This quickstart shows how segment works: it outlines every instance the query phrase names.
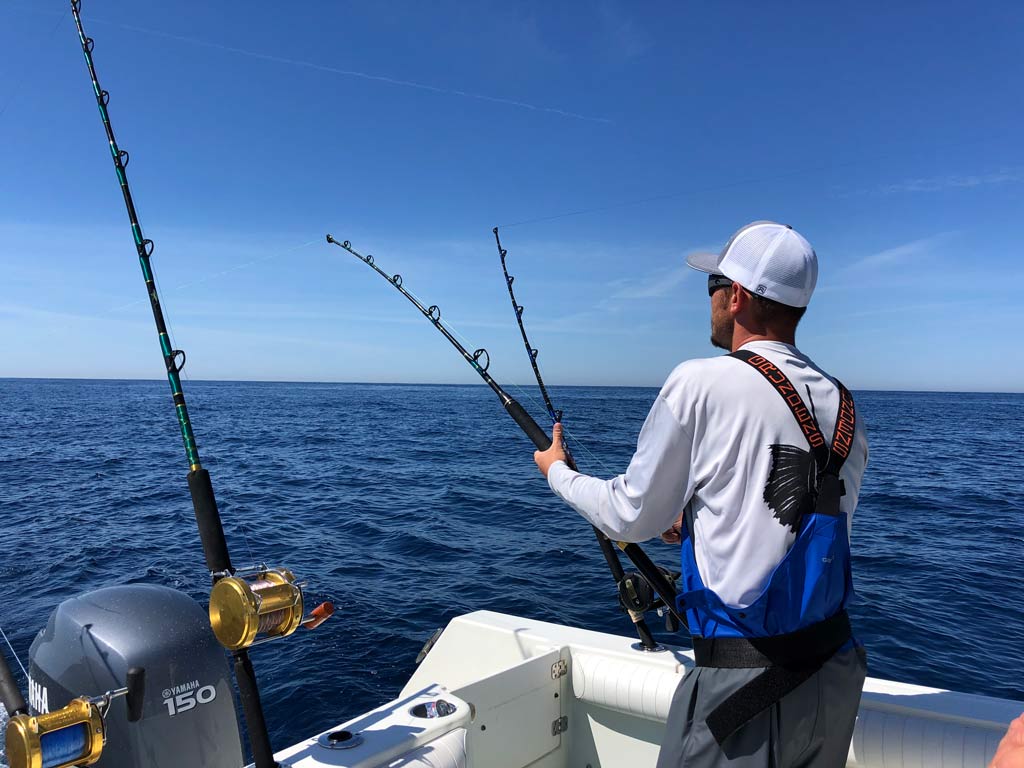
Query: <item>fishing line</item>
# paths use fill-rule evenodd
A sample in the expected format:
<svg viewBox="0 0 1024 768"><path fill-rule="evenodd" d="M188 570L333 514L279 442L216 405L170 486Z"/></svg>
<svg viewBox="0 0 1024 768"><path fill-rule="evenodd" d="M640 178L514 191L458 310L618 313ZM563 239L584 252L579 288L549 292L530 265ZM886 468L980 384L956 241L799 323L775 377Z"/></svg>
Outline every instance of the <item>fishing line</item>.
<svg viewBox="0 0 1024 768"><path fill-rule="evenodd" d="M612 120L602 117L589 116L558 108L541 106L521 101L432 85L354 70L350 70L272 54L267 54L209 41L202 40L118 22L96 19L96 22L121 28L130 31L142 33L267 61L289 65L329 73L426 91L440 94L451 95L525 109L536 112L548 113L563 117L605 124L613 124Z"/></svg>
<svg viewBox="0 0 1024 768"><path fill-rule="evenodd" d="M596 525L590 524L619 591L621 601L634 625L644 649L653 651L659 647L645 621L644 614L645 608L637 596L636 587L627 577L608 537ZM515 277L509 274L506 259L508 251L501 244L498 227L493 227L493 232L509 297L527 354L546 408L553 425L562 422L563 412L554 407L542 377L537 360L540 351L531 344L523 321L524 307L516 298L513 286ZM562 448L566 465L573 471L578 471L576 463L563 438Z"/></svg>
<svg viewBox="0 0 1024 768"><path fill-rule="evenodd" d="M198 285L234 272L285 256L315 244L319 240L311 240L283 251L271 253L267 256L234 265L218 272L214 272L192 281L181 283L169 291L172 295L177 292ZM256 566L260 561L255 558L250 540L251 531L246 525L244 515L237 517L238 531L242 537L250 559L250 563ZM130 302L103 310L92 317L99 318L122 311L148 301L148 299L138 299ZM165 308L164 313L167 322L169 339L172 347L176 347L174 339L173 323L168 312ZM125 542L110 560L116 560L131 544ZM192 382L190 375L183 365L179 373L185 381ZM154 282L159 293L163 294L163 289L160 282L154 273ZM59 333L61 329L55 329L41 338Z"/></svg>
<svg viewBox="0 0 1024 768"><path fill-rule="evenodd" d="M519 396L539 409L546 409L546 405L537 399L536 395L514 381L514 379L507 382L508 387L515 390ZM583 438L568 430L563 427L563 434L590 456L594 459L596 465L600 466L603 471L609 474L615 474L600 461L584 444ZM447 319L443 325L467 348L473 348L474 344ZM425 302L414 292L403 285L403 289L422 306L426 306Z"/></svg>
<svg viewBox="0 0 1024 768"><path fill-rule="evenodd" d="M400 292L452 345L498 397L507 412L540 451L547 450L551 445L551 439L526 410L499 385L488 372L491 361L489 353L484 347L471 352L455 336L441 318L441 309L436 305L426 306L403 287L403 279L400 273L388 274L376 264L373 255L363 255L354 249L349 241L337 241L328 233L325 238L329 244L334 244L345 250L368 266ZM675 605L676 589L664 572L654 564L637 543L617 542L617 546L623 550L655 593L660 596L665 607L680 624L686 625L685 616L680 613ZM613 561L618 562L613 551L608 563L614 570Z"/></svg>
<svg viewBox="0 0 1024 768"><path fill-rule="evenodd" d="M181 291L237 271L282 257L316 244L320 240L312 240L283 251L272 253L267 256L234 265L223 270L211 273L197 279L180 284L169 290L171 296ZM148 302L148 299L137 299L102 310L95 310L87 314L74 315L74 320L103 321L109 316ZM64 332L65 328L58 326L46 331L40 331L36 338L40 340L48 339ZM189 374L182 370L182 377L187 381L191 381ZM51 310L31 310L46 313Z"/></svg>
<svg viewBox="0 0 1024 768"><path fill-rule="evenodd" d="M0 109L0 116L1 118L9 106L20 92L26 79L23 77L17 80L14 88L11 94ZM59 28L66 18L68 13L68 9L66 9L60 16L57 23L48 35L44 37L44 42L48 43L54 36Z"/></svg>
<svg viewBox="0 0 1024 768"><path fill-rule="evenodd" d="M524 305L519 304L515 296L513 287L514 277L509 274L506 262L507 250L501 246L498 227L493 227L493 232L498 250L506 285L516 318L517 324L541 394L546 408L553 424L562 421L562 411L555 410L540 372L537 361L539 350L533 347L528 338L522 318L525 310Z"/></svg>
<svg viewBox="0 0 1024 768"><path fill-rule="evenodd" d="M3 629L0 625L0 632L7 646L16 660L24 675L27 679L29 676L17 653L14 648Z"/></svg>
<svg viewBox="0 0 1024 768"><path fill-rule="evenodd" d="M588 455L594 459L595 464L601 467L606 473L614 474L585 444L583 438L570 430L565 429L563 424L563 434L584 450ZM536 395L514 381L509 381L508 386L516 391L521 397L540 409L547 409L546 405L537 399ZM450 321L445 320L443 324L448 331L461 342L464 347L472 349L473 345ZM417 305L421 308L427 305L417 295L402 284L401 290L416 300ZM344 246L332 238L329 242ZM368 256L371 260L370 266L375 266L372 262L373 256Z"/></svg>
<svg viewBox="0 0 1024 768"><path fill-rule="evenodd" d="M263 257L234 265L218 272L213 272L194 280L179 284L170 290L170 294L189 288L197 286L226 275L291 254L319 242L319 240L315 239L289 248L283 251L273 253ZM101 315L110 314L136 306L147 300L137 299L130 302L105 310Z"/></svg>
<svg viewBox="0 0 1024 768"><path fill-rule="evenodd" d="M257 567L262 561L255 559L249 537L249 531L245 521L245 515L236 515L237 531L240 533L248 553L251 567ZM176 334L173 329L173 323L169 311L164 310L164 315L167 321L168 334L172 347L177 348L174 338ZM192 383L191 376L185 368L184 358L179 372L185 381ZM215 274L214 276L226 274L239 268L257 263L255 260L245 264L236 266ZM205 281L205 278L178 286L177 290L195 285ZM159 281L154 272L153 277L157 287L157 291L164 295ZM311 244L317 241L310 241L306 244L290 249L294 251ZM202 400L201 396L194 398L193 402L199 401L200 406ZM286 254L282 253L273 256L281 256Z"/></svg>
<svg viewBox="0 0 1024 768"><path fill-rule="evenodd" d="M209 472L202 465L181 382L181 371L185 362L185 353L172 344L151 263L155 247L154 242L144 236L130 190L126 170L129 154L118 147L107 108L111 95L100 86L93 58L94 40L85 35L80 14L82 0L71 0L71 9L127 213L156 328L189 470L188 484L207 566L212 579L211 604L218 604L217 613L211 608L211 615L230 616L230 620L211 623L218 640L230 652L255 768L276 768L255 674L247 649L256 642L257 634L264 633L264 639L288 636L303 622L301 588L288 569L264 570L257 573L244 573L233 567ZM262 585L272 582L280 588L278 598L261 601ZM288 607L279 623L275 612L286 603ZM264 622L274 617L273 627ZM234 600L235 595L253 599Z"/></svg>
<svg viewBox="0 0 1024 768"><path fill-rule="evenodd" d="M546 408L545 404L537 400L536 396L530 391L525 389L512 379L508 383L509 387L515 389L520 396L538 408ZM458 340L467 348L473 347L473 345L451 322L446 320L445 325ZM406 289L421 305L423 302L413 291Z"/></svg>
<svg viewBox="0 0 1024 768"><path fill-rule="evenodd" d="M535 397L528 395L535 405L542 406L546 409L553 424L562 421L562 411L555 409L541 375L537 360L539 353L537 349L533 347L528 338L523 321L524 306L519 304L515 296L513 287L514 277L509 274L506 262L507 250L502 247L500 240L498 227L494 227L492 231L495 237L506 285L513 308L516 315L517 324L535 376L540 393L543 399L543 404L537 402ZM583 443L580 439L574 437L565 427L563 422L563 436L573 438L576 443L586 451L605 472L610 472ZM513 383L519 391L523 390ZM574 470L575 466L571 465Z"/></svg>
<svg viewBox="0 0 1024 768"><path fill-rule="evenodd" d="M794 177L836 169L859 166L869 161L878 161L896 157L906 158L906 151L894 151L838 163L821 164L763 177L753 177L698 189L687 189L641 198L615 202L603 205L532 218L499 225L503 229L624 208L667 200L712 193L749 185L763 184ZM989 136L972 140L934 145L929 150L933 152L950 147L959 148L981 144L988 144L1002 137Z"/></svg>

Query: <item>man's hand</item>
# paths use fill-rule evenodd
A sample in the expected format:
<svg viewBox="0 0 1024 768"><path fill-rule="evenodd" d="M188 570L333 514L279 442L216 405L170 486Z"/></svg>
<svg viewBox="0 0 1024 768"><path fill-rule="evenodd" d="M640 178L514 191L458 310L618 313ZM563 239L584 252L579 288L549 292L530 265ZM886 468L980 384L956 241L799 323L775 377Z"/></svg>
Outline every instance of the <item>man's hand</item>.
<svg viewBox="0 0 1024 768"><path fill-rule="evenodd" d="M997 751L989 768L1022 768L1024 764L1024 713L1014 720L998 746Z"/></svg>
<svg viewBox="0 0 1024 768"><path fill-rule="evenodd" d="M660 537L662 541L668 544L680 544L682 540L681 532L683 523L683 516L681 515L676 521L670 529L662 533Z"/></svg>
<svg viewBox="0 0 1024 768"><path fill-rule="evenodd" d="M546 477L552 464L558 461L566 461L566 455L563 447L562 434L562 425L556 422L553 427L552 438L552 445L545 451L535 451L534 455L534 459L541 473Z"/></svg>

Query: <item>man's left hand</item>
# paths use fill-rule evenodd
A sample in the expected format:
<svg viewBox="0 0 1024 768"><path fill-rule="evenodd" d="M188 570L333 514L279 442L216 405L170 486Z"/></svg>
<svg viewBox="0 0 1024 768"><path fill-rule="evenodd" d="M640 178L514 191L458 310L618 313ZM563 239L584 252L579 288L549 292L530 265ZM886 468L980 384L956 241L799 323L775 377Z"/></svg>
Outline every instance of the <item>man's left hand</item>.
<svg viewBox="0 0 1024 768"><path fill-rule="evenodd" d="M562 425L556 422L553 427L551 447L544 451L535 451L534 455L534 459L541 473L546 477L552 464L558 461L566 461L566 455L563 447L562 430Z"/></svg>
<svg viewBox="0 0 1024 768"><path fill-rule="evenodd" d="M681 515L676 521L670 529L662 533L660 537L662 541L668 544L681 544L682 540L682 534L683 516Z"/></svg>

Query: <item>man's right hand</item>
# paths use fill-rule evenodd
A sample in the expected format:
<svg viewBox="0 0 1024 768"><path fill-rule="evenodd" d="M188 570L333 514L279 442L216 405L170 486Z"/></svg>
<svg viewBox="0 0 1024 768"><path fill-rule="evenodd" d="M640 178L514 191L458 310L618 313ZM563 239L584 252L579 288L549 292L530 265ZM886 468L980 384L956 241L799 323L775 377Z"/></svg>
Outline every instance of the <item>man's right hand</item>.
<svg viewBox="0 0 1024 768"><path fill-rule="evenodd" d="M561 423L554 423L553 428L551 446L545 451L535 451L534 456L534 460L542 474L547 477L551 465L558 461L566 462L567 457L563 444L563 431Z"/></svg>

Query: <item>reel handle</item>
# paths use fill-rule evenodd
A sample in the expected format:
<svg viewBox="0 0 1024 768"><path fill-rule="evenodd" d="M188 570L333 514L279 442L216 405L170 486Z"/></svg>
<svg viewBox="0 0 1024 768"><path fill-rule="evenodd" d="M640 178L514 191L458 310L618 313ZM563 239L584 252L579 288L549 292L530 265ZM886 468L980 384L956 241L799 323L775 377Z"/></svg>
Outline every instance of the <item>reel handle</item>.
<svg viewBox="0 0 1024 768"><path fill-rule="evenodd" d="M91 698L83 698L83 700L97 708L102 718L106 718L111 703L115 698L126 697L127 717L128 722L137 722L142 718L145 689L145 670L141 667L132 667L127 671L125 679L125 686L107 692L103 695Z"/></svg>
<svg viewBox="0 0 1024 768"><path fill-rule="evenodd" d="M333 615L335 611L333 603L329 602L324 602L311 611L310 615L303 619L301 624L305 629L312 630L317 628Z"/></svg>
<svg viewBox="0 0 1024 768"><path fill-rule="evenodd" d="M137 722L142 718L145 692L145 670L141 667L133 667L128 670L126 677L126 693L127 717L128 722Z"/></svg>

